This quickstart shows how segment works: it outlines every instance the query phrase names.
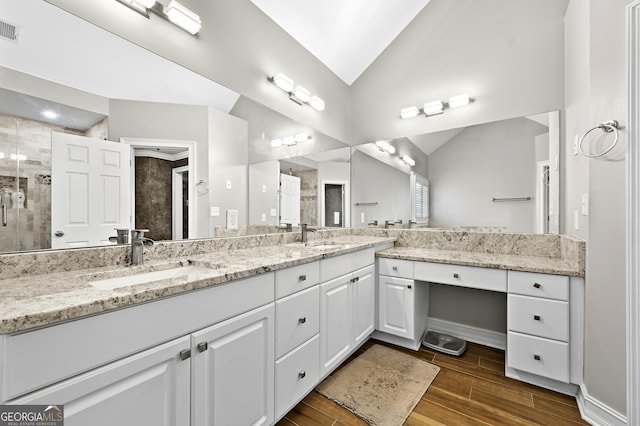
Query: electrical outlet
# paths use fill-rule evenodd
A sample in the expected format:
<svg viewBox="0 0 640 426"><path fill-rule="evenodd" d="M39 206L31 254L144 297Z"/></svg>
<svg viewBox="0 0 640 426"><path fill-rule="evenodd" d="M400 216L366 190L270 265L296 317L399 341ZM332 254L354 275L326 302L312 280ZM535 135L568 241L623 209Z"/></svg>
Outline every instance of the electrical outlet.
<svg viewBox="0 0 640 426"><path fill-rule="evenodd" d="M216 217L220 216L220 209L221 208L212 206L211 208L210 206L210 214L212 217Z"/></svg>
<svg viewBox="0 0 640 426"><path fill-rule="evenodd" d="M226 215L226 220L227 228L230 229L238 229L238 210L227 210Z"/></svg>
<svg viewBox="0 0 640 426"><path fill-rule="evenodd" d="M267 186L263 184L261 187L262 193L266 193L267 191Z"/></svg>
<svg viewBox="0 0 640 426"><path fill-rule="evenodd" d="M227 179L225 183L226 189L229 190L232 188L232 184L231 180Z"/></svg>
<svg viewBox="0 0 640 426"><path fill-rule="evenodd" d="M275 208L271 208L270 211L270 216L273 217L277 216L277 209Z"/></svg>
<svg viewBox="0 0 640 426"><path fill-rule="evenodd" d="M576 210L574 212L574 230L578 230L580 229L579 224L579 212L580 211Z"/></svg>

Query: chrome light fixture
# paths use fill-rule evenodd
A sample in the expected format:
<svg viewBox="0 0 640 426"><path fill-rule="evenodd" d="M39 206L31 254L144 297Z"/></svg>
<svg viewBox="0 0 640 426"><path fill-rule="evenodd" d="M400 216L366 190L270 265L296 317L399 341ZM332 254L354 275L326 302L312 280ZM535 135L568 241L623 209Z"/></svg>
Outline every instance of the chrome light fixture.
<svg viewBox="0 0 640 426"><path fill-rule="evenodd" d="M286 146L290 147L309 140L311 137L304 133L301 133L294 136L288 136L281 138L273 139L271 142L271 146L274 147Z"/></svg>
<svg viewBox="0 0 640 426"><path fill-rule="evenodd" d="M201 21L199 16L181 4L174 0L171 0L164 10L165 15L167 16L168 20L190 33L194 35L200 31L201 27Z"/></svg>
<svg viewBox="0 0 640 426"><path fill-rule="evenodd" d="M418 108L417 106L413 106L401 109L400 116L403 119L407 119L417 117L421 112L427 117L444 113L445 108L456 108L465 106L474 100L466 94L455 96L449 98L448 102L444 102L440 100L431 101L423 104L422 108Z"/></svg>
<svg viewBox="0 0 640 426"><path fill-rule="evenodd" d="M396 151L395 147L391 145L386 141L378 141L375 143L379 150L383 152L385 152L389 154L394 154Z"/></svg>
<svg viewBox="0 0 640 426"><path fill-rule="evenodd" d="M149 12L152 12L178 26L193 35L197 34L201 28L201 21L199 16L183 5L174 0L172 0L165 6L161 4L156 5L156 0L115 0L120 3L139 13L148 18L150 17Z"/></svg>
<svg viewBox="0 0 640 426"><path fill-rule="evenodd" d="M407 165L411 166L411 167L415 166L415 160L414 160L410 157L407 155L403 155L401 158L402 161Z"/></svg>
<svg viewBox="0 0 640 426"><path fill-rule="evenodd" d="M289 95L290 100L300 105L307 104L318 111L323 111L325 108L325 103L321 98L316 95L312 95L310 91L301 85L295 85L292 79L282 73L278 73L268 78L268 80L285 92Z"/></svg>

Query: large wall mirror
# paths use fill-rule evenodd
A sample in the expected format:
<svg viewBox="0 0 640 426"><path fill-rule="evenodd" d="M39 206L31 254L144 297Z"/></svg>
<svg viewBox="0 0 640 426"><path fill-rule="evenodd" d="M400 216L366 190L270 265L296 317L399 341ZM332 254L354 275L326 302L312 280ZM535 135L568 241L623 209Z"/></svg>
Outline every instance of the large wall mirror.
<svg viewBox="0 0 640 426"><path fill-rule="evenodd" d="M422 223L432 228L459 229L535 233L559 233L559 112L555 111L460 128L356 146L352 158L353 180L353 222L356 227L387 222L397 226L415 217L415 210L422 207L421 203L416 203L415 184L412 173L428 180L428 223ZM400 159L407 154L416 164L410 165ZM384 144L392 146L391 150L384 150Z"/></svg>

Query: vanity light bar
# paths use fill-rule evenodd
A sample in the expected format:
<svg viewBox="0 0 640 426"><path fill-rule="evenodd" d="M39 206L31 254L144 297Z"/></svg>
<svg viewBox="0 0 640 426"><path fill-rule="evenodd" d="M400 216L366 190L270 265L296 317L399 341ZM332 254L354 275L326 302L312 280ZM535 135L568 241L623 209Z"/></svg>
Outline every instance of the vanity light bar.
<svg viewBox="0 0 640 426"><path fill-rule="evenodd" d="M394 154L396 151L395 147L391 145L386 141L378 141L377 140L376 145L380 151L389 153L390 154Z"/></svg>
<svg viewBox="0 0 640 426"><path fill-rule="evenodd" d="M164 12L169 20L186 31L194 35L200 31L201 27L201 21L199 16L184 6L174 0L171 0L164 10Z"/></svg>
<svg viewBox="0 0 640 426"><path fill-rule="evenodd" d="M294 146L298 144L309 140L311 137L304 133L301 133L294 136L288 136L281 138L274 139L270 142L272 147L288 146Z"/></svg>
<svg viewBox="0 0 640 426"><path fill-rule="evenodd" d="M416 106L409 107L401 109L400 116L403 119L413 118L417 116L422 112L427 117L444 113L444 108L458 108L468 104L474 100L467 94L461 94L463 95L454 96L449 98L448 102L444 102L440 100L431 101L424 104L421 109Z"/></svg>
<svg viewBox="0 0 640 426"><path fill-rule="evenodd" d="M292 79L282 73L278 73L267 79L272 83L288 94L290 99L300 105L307 104L318 111L323 111L325 108L325 102L319 97L315 95L312 95L310 91L301 85L295 85Z"/></svg>
<svg viewBox="0 0 640 426"><path fill-rule="evenodd" d="M415 166L415 160L412 159L412 158L407 155L403 155L401 158L402 161L406 164L412 167Z"/></svg>

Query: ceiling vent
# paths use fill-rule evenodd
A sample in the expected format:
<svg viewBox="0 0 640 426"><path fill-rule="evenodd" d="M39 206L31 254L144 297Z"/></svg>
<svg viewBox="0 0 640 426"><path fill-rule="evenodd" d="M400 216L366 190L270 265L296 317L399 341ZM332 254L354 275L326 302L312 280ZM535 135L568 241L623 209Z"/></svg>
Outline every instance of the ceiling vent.
<svg viewBox="0 0 640 426"><path fill-rule="evenodd" d="M6 40L16 43L18 42L19 32L20 27L4 20L0 18L0 38Z"/></svg>

